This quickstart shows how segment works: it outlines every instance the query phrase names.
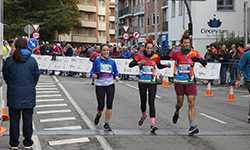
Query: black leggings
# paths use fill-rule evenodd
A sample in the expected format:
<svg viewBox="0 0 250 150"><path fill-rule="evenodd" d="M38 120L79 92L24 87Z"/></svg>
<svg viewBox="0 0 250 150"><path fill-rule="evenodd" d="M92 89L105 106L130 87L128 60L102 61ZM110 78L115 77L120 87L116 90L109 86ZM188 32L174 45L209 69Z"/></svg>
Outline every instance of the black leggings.
<svg viewBox="0 0 250 150"><path fill-rule="evenodd" d="M106 101L107 109L112 109L114 95L115 91L115 87L113 83L112 85L106 86L96 86L96 94L98 105L98 110L101 111L104 109L105 103L105 92L107 95L107 99Z"/></svg>
<svg viewBox="0 0 250 150"><path fill-rule="evenodd" d="M149 102L149 107L150 117L155 117L155 104L154 106L155 97L157 89L157 85L155 84L144 84L140 83L138 84L139 88L139 91L141 99L141 110L142 112L146 112L146 107L147 97L146 93L147 95L147 88L148 90L148 95L149 99L148 104Z"/></svg>

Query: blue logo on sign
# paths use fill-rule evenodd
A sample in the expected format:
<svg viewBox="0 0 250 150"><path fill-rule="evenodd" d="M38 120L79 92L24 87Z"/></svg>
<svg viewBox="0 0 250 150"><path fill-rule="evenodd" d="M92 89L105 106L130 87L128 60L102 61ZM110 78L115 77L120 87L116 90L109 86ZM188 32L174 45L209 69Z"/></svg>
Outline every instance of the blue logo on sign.
<svg viewBox="0 0 250 150"><path fill-rule="evenodd" d="M211 18L209 22L206 23L208 23L208 27L209 26L212 28L217 28L221 26L222 23L219 18L218 21L215 17L212 21ZM214 16L216 16L215 14Z"/></svg>

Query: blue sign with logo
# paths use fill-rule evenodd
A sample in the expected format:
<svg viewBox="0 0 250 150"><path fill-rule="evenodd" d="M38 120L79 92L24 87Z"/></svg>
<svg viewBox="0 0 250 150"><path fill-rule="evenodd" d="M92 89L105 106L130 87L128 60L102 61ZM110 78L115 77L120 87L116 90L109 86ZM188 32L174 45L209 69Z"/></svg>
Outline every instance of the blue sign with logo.
<svg viewBox="0 0 250 150"><path fill-rule="evenodd" d="M28 41L28 47L33 50L34 49L38 47L38 41L36 39L32 38Z"/></svg>
<svg viewBox="0 0 250 150"><path fill-rule="evenodd" d="M208 21L208 26L212 28L217 28L221 26L222 23L219 18L218 21L215 17L212 21L211 18L209 22ZM215 14L214 16L216 16Z"/></svg>

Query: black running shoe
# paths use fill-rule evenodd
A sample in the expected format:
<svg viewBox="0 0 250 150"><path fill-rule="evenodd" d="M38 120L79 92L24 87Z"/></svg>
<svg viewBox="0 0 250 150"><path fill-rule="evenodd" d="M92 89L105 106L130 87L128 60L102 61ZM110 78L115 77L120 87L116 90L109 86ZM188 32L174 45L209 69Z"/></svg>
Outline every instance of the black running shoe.
<svg viewBox="0 0 250 150"><path fill-rule="evenodd" d="M154 132L159 129L158 128L155 124L152 124L150 128L152 129L149 131Z"/></svg>
<svg viewBox="0 0 250 150"><path fill-rule="evenodd" d="M172 119L173 123L176 124L179 118L179 114L177 114L175 113Z"/></svg>
<svg viewBox="0 0 250 150"><path fill-rule="evenodd" d="M99 121L101 117L101 114L100 117L97 113L96 116L94 120L95 125L98 125Z"/></svg>
<svg viewBox="0 0 250 150"><path fill-rule="evenodd" d="M104 125L104 129L107 131L112 131L111 127L110 129L109 123L105 123Z"/></svg>
<svg viewBox="0 0 250 150"><path fill-rule="evenodd" d="M188 134L192 134L190 135L195 134L199 133L199 128L198 130L197 125L193 125L195 126L191 126L188 132Z"/></svg>

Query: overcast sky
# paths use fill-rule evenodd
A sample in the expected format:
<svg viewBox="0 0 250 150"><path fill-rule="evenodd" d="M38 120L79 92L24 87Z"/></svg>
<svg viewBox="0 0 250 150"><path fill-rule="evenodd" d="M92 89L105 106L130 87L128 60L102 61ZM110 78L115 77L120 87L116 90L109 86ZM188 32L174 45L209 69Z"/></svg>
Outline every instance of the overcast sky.
<svg viewBox="0 0 250 150"><path fill-rule="evenodd" d="M111 2L115 2L115 0L111 0Z"/></svg>

